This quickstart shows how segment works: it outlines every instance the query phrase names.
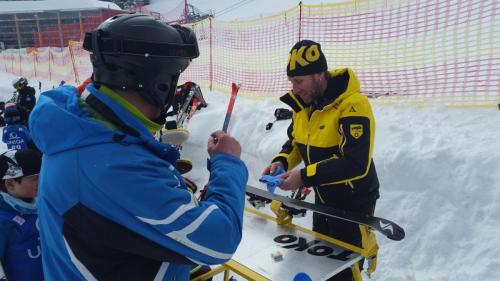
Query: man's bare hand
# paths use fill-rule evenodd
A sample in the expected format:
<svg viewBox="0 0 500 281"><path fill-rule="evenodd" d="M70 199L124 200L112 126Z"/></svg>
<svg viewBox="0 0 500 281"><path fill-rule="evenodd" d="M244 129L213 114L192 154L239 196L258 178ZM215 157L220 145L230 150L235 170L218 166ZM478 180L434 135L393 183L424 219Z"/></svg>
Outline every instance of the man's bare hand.
<svg viewBox="0 0 500 281"><path fill-rule="evenodd" d="M284 181L281 185L277 186L281 189L284 190L294 191L299 188L303 186L304 186L301 176L300 170L296 169L285 173L283 174L278 175L278 177L283 179Z"/></svg>
<svg viewBox="0 0 500 281"><path fill-rule="evenodd" d="M284 169L283 165L280 161L276 161L271 164L263 170L262 175L268 175L273 173L279 168L277 167L282 167Z"/></svg>
<svg viewBox="0 0 500 281"><path fill-rule="evenodd" d="M211 134L209 138L207 146L207 150L210 157L217 152L222 152L230 154L236 157L240 158L241 154L241 147L239 143L236 139L232 137L228 134L221 131L216 131Z"/></svg>

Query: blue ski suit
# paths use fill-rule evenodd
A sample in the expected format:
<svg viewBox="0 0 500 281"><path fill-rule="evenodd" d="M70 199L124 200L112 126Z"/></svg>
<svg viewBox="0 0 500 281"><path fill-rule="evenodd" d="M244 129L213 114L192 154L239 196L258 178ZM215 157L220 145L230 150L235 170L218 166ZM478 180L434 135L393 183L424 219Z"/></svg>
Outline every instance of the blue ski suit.
<svg viewBox="0 0 500 281"><path fill-rule="evenodd" d="M180 153L168 144L158 142L124 102L95 88L93 84L89 84L83 96L89 93L110 109L119 120L134 130L136 134L117 128L79 97L75 87L63 86L42 94L29 119L29 125L33 140L43 153L43 163L39 181L39 211L44 273L46 280L188 280L189 270L196 264L219 264L229 260L236 250L241 239L245 190L248 174L245 164L239 158L223 153L212 154L209 167L210 177L207 199L199 203L187 189L180 175L173 165Z"/></svg>

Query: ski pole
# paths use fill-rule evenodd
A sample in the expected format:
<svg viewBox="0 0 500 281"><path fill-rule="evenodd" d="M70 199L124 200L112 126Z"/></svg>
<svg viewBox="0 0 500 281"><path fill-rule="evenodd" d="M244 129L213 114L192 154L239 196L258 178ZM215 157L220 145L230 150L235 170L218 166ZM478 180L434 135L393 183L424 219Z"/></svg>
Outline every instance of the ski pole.
<svg viewBox="0 0 500 281"><path fill-rule="evenodd" d="M227 133L227 130L231 116L235 101L238 91L241 85L242 84L235 84L233 81L232 86L232 91L225 118L223 125L222 131L226 133ZM200 192L199 201L205 200L204 199L205 195L208 189L208 182ZM216 137L213 137L213 142L217 144L218 140ZM208 167L210 164L210 159L207 159Z"/></svg>
<svg viewBox="0 0 500 281"><path fill-rule="evenodd" d="M234 105L237 94L241 84L236 85L233 81L232 86L232 92L230 100L228 106L225 118L223 125L222 131L226 133L227 133L227 131L229 123Z"/></svg>

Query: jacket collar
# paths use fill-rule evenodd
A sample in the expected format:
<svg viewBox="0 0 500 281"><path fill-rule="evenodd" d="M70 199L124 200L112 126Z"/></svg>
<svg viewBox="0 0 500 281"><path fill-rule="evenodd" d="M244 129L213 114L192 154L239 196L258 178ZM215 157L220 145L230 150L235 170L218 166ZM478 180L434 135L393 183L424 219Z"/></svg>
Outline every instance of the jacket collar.
<svg viewBox="0 0 500 281"><path fill-rule="evenodd" d="M94 100L94 104L93 109L95 110L120 130L123 134L116 131L113 136L113 140L124 144L131 143L138 143L143 145L159 157L171 163L175 163L179 158L180 154L178 150L169 144L156 141L143 123L128 110L110 97L96 89L91 83L82 94L81 98L87 102L89 101L89 98Z"/></svg>

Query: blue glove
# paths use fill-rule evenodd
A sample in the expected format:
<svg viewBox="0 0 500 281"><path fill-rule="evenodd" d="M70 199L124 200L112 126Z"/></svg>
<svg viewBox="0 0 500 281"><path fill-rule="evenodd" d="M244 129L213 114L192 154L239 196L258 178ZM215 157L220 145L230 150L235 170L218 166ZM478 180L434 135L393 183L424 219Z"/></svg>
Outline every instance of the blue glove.
<svg viewBox="0 0 500 281"><path fill-rule="evenodd" d="M274 172L268 175L265 175L260 178L259 181L266 184L268 192L275 194L274 193L274 192L277 186L281 185L283 183L283 179L276 177L279 175L285 172L283 168L280 165Z"/></svg>

